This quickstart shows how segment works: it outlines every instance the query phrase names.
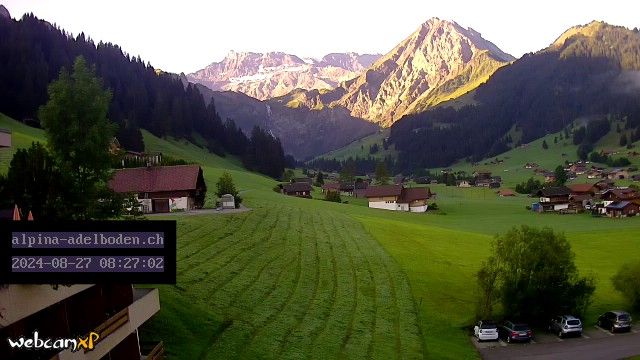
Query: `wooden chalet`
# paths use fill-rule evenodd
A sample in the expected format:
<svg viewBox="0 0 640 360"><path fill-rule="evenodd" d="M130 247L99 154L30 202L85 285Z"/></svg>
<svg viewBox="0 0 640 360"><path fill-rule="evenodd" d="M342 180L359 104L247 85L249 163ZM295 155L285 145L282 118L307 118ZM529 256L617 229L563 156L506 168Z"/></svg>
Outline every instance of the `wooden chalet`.
<svg viewBox="0 0 640 360"><path fill-rule="evenodd" d="M309 183L305 182L295 182L293 183L287 183L282 186L282 193L289 196L303 197L307 198L311 198L312 187Z"/></svg>
<svg viewBox="0 0 640 360"><path fill-rule="evenodd" d="M426 187L406 188L401 185L384 185L380 186L369 186L366 190L365 195L368 199L370 208L384 209L398 211L425 212L428 206L427 201L431 196L430 188Z"/></svg>
<svg viewBox="0 0 640 360"><path fill-rule="evenodd" d="M614 217L619 218L623 217L636 216L640 213L640 204L635 201L615 201L605 206L606 212L607 217Z"/></svg>
<svg viewBox="0 0 640 360"><path fill-rule="evenodd" d="M569 209L571 190L563 185L558 187L549 187L538 190L535 194L539 199L539 202L532 205L532 210L540 212L565 211Z"/></svg>
<svg viewBox="0 0 640 360"><path fill-rule="evenodd" d="M142 205L143 213L161 213L202 208L207 190L202 169L197 165L179 165L177 166L166 166L130 168L116 170L113 177L109 183L109 187L115 192L124 194L128 193L133 194Z"/></svg>

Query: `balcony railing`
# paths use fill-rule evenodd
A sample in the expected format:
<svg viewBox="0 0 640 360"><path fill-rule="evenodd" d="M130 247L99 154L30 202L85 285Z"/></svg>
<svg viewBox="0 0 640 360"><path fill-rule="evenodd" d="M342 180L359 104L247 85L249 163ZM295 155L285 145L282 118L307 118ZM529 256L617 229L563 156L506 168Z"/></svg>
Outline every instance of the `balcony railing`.
<svg viewBox="0 0 640 360"><path fill-rule="evenodd" d="M146 342L141 344L142 360L160 360L164 359L164 346L162 341L158 342Z"/></svg>
<svg viewBox="0 0 640 360"><path fill-rule="evenodd" d="M103 323L96 328L92 331L96 333L100 336L94 343L94 345L100 342L126 324L129 320L129 308L125 308L108 319ZM86 348L84 352L87 352Z"/></svg>

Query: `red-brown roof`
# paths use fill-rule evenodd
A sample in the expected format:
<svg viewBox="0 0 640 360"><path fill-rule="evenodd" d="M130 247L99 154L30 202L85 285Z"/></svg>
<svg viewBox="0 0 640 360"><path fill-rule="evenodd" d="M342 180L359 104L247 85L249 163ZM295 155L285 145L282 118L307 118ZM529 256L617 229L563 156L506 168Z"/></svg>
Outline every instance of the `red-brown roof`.
<svg viewBox="0 0 640 360"><path fill-rule="evenodd" d="M334 182L332 183L326 183L322 185L322 189L326 190L337 191L340 189L340 183Z"/></svg>
<svg viewBox="0 0 640 360"><path fill-rule="evenodd" d="M593 184L588 184L584 183L586 184L572 184L568 185L568 186L573 193L582 193L594 191L593 190L594 187Z"/></svg>
<svg viewBox="0 0 640 360"><path fill-rule="evenodd" d="M176 166L161 166L151 167L129 168L116 170L112 179L109 183L109 187L114 191L118 193L131 193L176 191L195 190L198 184L198 179L201 173L201 168L197 165L180 165Z"/></svg>
<svg viewBox="0 0 640 360"><path fill-rule="evenodd" d="M503 189L497 192L501 196L515 196L515 194L512 190L508 189Z"/></svg>
<svg viewBox="0 0 640 360"><path fill-rule="evenodd" d="M402 185L383 185L379 186L371 186L366 189L364 196L368 198L371 197L383 197L400 196L403 188Z"/></svg>
<svg viewBox="0 0 640 360"><path fill-rule="evenodd" d="M406 188L402 189L402 194L398 202L403 203L409 203L413 201L420 200L425 200L429 198L431 193L429 188L425 187L418 187L414 188Z"/></svg>

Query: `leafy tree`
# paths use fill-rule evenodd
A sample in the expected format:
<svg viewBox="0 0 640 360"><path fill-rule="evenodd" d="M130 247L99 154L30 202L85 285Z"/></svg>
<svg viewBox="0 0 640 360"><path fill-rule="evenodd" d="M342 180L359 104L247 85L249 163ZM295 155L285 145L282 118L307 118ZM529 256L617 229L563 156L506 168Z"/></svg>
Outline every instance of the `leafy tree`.
<svg viewBox="0 0 640 360"><path fill-rule="evenodd" d="M380 185L385 185L389 183L389 175L386 167L384 163L385 162L378 162L376 166L375 177L376 183Z"/></svg>
<svg viewBox="0 0 640 360"><path fill-rule="evenodd" d="M291 169L287 169L284 173L282 180L285 182L288 182L294 179L295 175L293 170Z"/></svg>
<svg viewBox="0 0 640 360"><path fill-rule="evenodd" d="M478 285L480 290L478 311L481 316L492 316L494 304L500 304L505 315L514 317L536 324L541 324L551 316L561 313L583 314L590 303L595 288L593 279L586 277L580 277L575 262L575 256L568 241L562 233L555 233L549 228L538 229L526 226L513 228L503 235L496 236L492 249L492 254L482 265L477 274Z"/></svg>
<svg viewBox="0 0 640 360"><path fill-rule="evenodd" d="M548 145L546 141L546 140L547 139L543 140L542 144L542 148L546 150L548 149Z"/></svg>
<svg viewBox="0 0 640 360"><path fill-rule="evenodd" d="M626 146L628 144L628 140L626 134L622 134L621 138L620 136L619 145L622 146Z"/></svg>
<svg viewBox="0 0 640 360"><path fill-rule="evenodd" d="M516 185L515 190L517 192L521 194L531 194L542 188L543 188L543 184L538 180L533 178L529 178L527 181Z"/></svg>
<svg viewBox="0 0 640 360"><path fill-rule="evenodd" d="M74 203L75 215L81 218L88 218L90 210L99 203L100 196L105 194L106 183L110 176L111 162L109 148L116 131L115 125L108 120L107 115L111 94L103 88L101 80L96 77L95 70L88 67L83 57L77 57L71 73L63 68L58 79L49 85L49 100L39 111L40 120L45 130L50 150L61 169L68 175L71 187L81 195L76 198Z"/></svg>
<svg viewBox="0 0 640 360"><path fill-rule="evenodd" d="M565 185L568 179L566 172L563 166L559 165L554 169L555 179L556 185L560 186Z"/></svg>
<svg viewBox="0 0 640 360"><path fill-rule="evenodd" d="M624 296L627 298L634 310L640 310L640 261L637 260L623 265L613 277L612 280L614 288Z"/></svg>
<svg viewBox="0 0 640 360"><path fill-rule="evenodd" d="M374 143L374 144L370 146L369 152L370 154L374 154L378 152L379 150L379 145L376 143Z"/></svg>
<svg viewBox="0 0 640 360"><path fill-rule="evenodd" d="M558 137L556 137L558 136L554 137L554 144L557 144L558 142Z"/></svg>
<svg viewBox="0 0 640 360"><path fill-rule="evenodd" d="M325 200L328 201L332 202L336 202L340 203L341 201L341 197L339 192L337 191L328 191L325 196Z"/></svg>
<svg viewBox="0 0 640 360"><path fill-rule="evenodd" d="M76 203L78 194L69 186L70 180L67 172L61 171L57 165L55 160L43 145L39 143L33 143L29 149L18 149L11 160L7 176L3 180L3 186L0 186L0 197L4 208L11 208L15 204L25 211L31 211L35 218L41 220L52 220L70 218L74 214L70 204Z"/></svg>
<svg viewBox="0 0 640 360"><path fill-rule="evenodd" d="M216 184L216 194L219 199L224 194L229 194L234 195L235 205L237 209L242 201L242 200L236 188L231 174L225 171L221 176Z"/></svg>
<svg viewBox="0 0 640 360"><path fill-rule="evenodd" d="M324 176L322 172L323 171L319 171L317 175L316 176L316 182L315 180L316 186L320 186L324 185Z"/></svg>

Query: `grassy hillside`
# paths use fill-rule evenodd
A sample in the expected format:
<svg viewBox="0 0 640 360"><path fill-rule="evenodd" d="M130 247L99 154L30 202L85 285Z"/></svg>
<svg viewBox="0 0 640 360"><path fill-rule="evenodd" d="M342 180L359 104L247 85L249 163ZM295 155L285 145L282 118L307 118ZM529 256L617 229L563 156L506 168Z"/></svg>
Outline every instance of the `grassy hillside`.
<svg viewBox="0 0 640 360"><path fill-rule="evenodd" d="M0 173L5 173L8 169L11 159L17 148L25 148L30 146L32 142L44 142L44 133L42 130L30 127L14 120L0 113L0 128L12 130L12 148L0 149Z"/></svg>
<svg viewBox="0 0 640 360"><path fill-rule="evenodd" d="M345 160L350 157L355 159L356 157L363 158L373 157L381 160L387 156L397 156L397 153L391 145L386 151L383 147L383 139L387 138L389 134L389 130L385 129L355 141L346 146L319 156L316 158L321 158L341 160ZM378 144L379 148L378 152L374 154L370 154L370 147L374 144Z"/></svg>
<svg viewBox="0 0 640 360"><path fill-rule="evenodd" d="M513 187L517 184L531 177L543 180L543 176L535 176L532 169L525 169L524 165L529 162L535 162L543 168L552 171L559 165L564 165L565 161L577 161L577 146L573 145L571 138L560 140L560 135L564 136L562 132L551 134L518 148L510 150L495 157L479 161L475 166L468 162L461 161L450 167L455 171L464 171L470 174L477 170L486 170L491 171L493 175L502 176L505 187ZM624 130L624 123L614 121L610 132L601 139L595 146L595 151L605 150L618 152L613 157L628 157L633 166L640 166L640 157L628 153L635 151L640 151L640 142L635 143L633 149L628 149L619 145L619 140L622 133L616 132L616 124ZM596 182L594 180L581 176L574 182ZM548 149L542 148L543 140L547 143ZM502 160L499 164L495 159ZM441 169L433 169L437 172Z"/></svg>
<svg viewBox="0 0 640 360"><path fill-rule="evenodd" d="M437 185L432 187L441 210L437 213L413 214L370 209L360 200L345 204L287 197L271 191L276 181L243 170L236 160L207 154L198 147L175 140L157 138L145 132L147 149L202 163L210 194L221 171L230 171L252 211L233 215L176 215L166 217L178 221L178 284L160 286L161 310L142 330L141 339L164 339L170 359L303 358L384 358L478 359L465 328L473 322L476 292L474 274L489 252L492 236L520 224L536 224L564 232L572 244L580 272L596 276L596 295L584 322L591 325L599 313L614 308L629 308L623 298L612 289L610 278L625 260L640 257L640 218L614 219L593 218L587 215L534 214L524 208L532 201L529 197L499 198L492 190L478 188L462 189ZM560 152L570 153L573 146L554 145L552 137L547 152L534 143L527 149L513 150L503 165L495 165L496 173L504 166L515 169L528 155L537 154L539 164L549 167L562 159ZM5 119L6 124L26 138L31 130Z"/></svg>

